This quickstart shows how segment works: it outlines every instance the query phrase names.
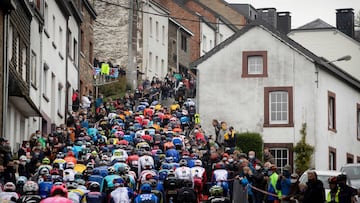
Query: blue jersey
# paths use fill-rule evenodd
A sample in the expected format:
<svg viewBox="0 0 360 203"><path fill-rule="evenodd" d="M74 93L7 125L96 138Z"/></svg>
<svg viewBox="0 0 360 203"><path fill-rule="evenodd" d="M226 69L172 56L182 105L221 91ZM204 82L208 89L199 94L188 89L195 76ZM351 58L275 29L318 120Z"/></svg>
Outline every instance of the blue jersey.
<svg viewBox="0 0 360 203"><path fill-rule="evenodd" d="M85 193L84 199L85 197L85 202L88 203L105 203L106 201L106 195L104 193L98 192L90 192L86 194Z"/></svg>
<svg viewBox="0 0 360 203"><path fill-rule="evenodd" d="M150 194L152 193L148 194L141 194L137 196L134 200L134 203L159 203L159 201L158 197L154 194Z"/></svg>
<svg viewBox="0 0 360 203"><path fill-rule="evenodd" d="M116 174L112 175L109 175L104 178L101 184L101 189L100 191L104 192L106 187L107 190L108 189L113 189L114 187L113 181L118 178L122 178L118 175L114 175Z"/></svg>
<svg viewBox="0 0 360 203"><path fill-rule="evenodd" d="M53 183L51 182L41 182L39 185L39 194L41 197L42 198L46 198L50 196L50 192L53 185Z"/></svg>
<svg viewBox="0 0 360 203"><path fill-rule="evenodd" d="M180 158L179 152L175 149L168 149L166 152L166 157L173 157L173 158L175 162L179 162Z"/></svg>
<svg viewBox="0 0 360 203"><path fill-rule="evenodd" d="M99 175L91 175L88 179L89 182L96 182L100 184L101 184L103 180L103 176Z"/></svg>

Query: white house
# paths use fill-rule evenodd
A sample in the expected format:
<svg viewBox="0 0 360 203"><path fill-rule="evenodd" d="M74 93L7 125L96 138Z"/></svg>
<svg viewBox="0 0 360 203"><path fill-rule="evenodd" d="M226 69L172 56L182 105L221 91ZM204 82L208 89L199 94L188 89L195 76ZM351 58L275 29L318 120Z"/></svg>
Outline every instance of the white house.
<svg viewBox="0 0 360 203"><path fill-rule="evenodd" d="M270 147L275 157L278 167L282 167L287 163L293 164L294 156L292 147L302 138L299 132L303 123L307 123L307 142L315 147L315 152L313 158L313 166L319 169L339 169L341 165L360 159L360 138L359 133L360 119L360 82L334 65L327 63L297 43L270 27L263 25L259 20L248 25L212 50L191 65L198 70L197 97L198 109L203 121L202 126L208 134L214 134L214 130L211 124L213 118L227 122L229 126L233 126L237 131L244 132L248 131L260 133L263 137L264 145Z"/></svg>
<svg viewBox="0 0 360 203"><path fill-rule="evenodd" d="M360 62L360 43L354 39L345 34L336 28L328 24L320 19L317 19L305 25L291 31L288 36L308 49L319 56L325 58L329 61L332 61L344 56L349 55L351 56L351 60L347 61L338 61L333 63L345 71L352 75L358 79L360 79L360 70L359 66Z"/></svg>
<svg viewBox="0 0 360 203"><path fill-rule="evenodd" d="M41 93L42 97L41 104L41 110L43 118L42 121L43 128L42 130L49 133L51 124L59 124L64 123L66 79L66 45L68 20L71 13L66 2L61 0L48 0L44 2L44 25L42 51L43 63L41 71Z"/></svg>
<svg viewBox="0 0 360 203"><path fill-rule="evenodd" d="M147 1L143 5L142 19L143 21L142 25L143 33L142 32L143 44L142 54L143 62L143 67L142 69L147 77L151 79L151 78L155 76L159 78L163 78L167 74L168 66L168 32L169 18L166 16L170 13L164 7L157 3L153 1Z"/></svg>

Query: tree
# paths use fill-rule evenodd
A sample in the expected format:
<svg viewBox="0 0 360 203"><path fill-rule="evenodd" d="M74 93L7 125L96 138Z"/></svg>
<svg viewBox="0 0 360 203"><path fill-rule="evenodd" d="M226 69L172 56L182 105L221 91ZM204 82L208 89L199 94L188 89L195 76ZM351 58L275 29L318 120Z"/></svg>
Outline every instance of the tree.
<svg viewBox="0 0 360 203"><path fill-rule="evenodd" d="M314 151L314 147L306 143L306 134L307 136L306 129L306 123L303 123L302 128L300 131L300 133L302 136L301 140L298 142L294 148L294 151L296 154L295 164L296 168L297 169L299 174L301 174L310 167L310 163L312 155Z"/></svg>

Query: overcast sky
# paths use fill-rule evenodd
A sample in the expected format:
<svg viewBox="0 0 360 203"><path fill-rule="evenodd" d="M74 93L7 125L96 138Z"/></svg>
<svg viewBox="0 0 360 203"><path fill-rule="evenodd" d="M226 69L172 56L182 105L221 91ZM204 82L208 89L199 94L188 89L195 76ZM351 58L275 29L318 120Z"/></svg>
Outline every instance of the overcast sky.
<svg viewBox="0 0 360 203"><path fill-rule="evenodd" d="M229 3L245 3L250 4L256 8L262 8L275 7L279 11L290 11L292 19L292 28L296 28L316 19L319 18L332 25L336 26L336 9L341 8L353 8L355 13L358 13L360 9L360 0L225 0Z"/></svg>

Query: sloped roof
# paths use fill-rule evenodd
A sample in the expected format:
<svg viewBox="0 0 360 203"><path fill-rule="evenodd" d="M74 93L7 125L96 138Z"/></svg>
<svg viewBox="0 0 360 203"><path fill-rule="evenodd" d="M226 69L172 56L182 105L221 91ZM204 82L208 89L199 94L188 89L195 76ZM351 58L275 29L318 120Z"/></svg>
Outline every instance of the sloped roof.
<svg viewBox="0 0 360 203"><path fill-rule="evenodd" d="M216 53L221 50L234 41L250 30L254 28L259 27L268 32L283 43L287 45L295 51L302 55L309 60L319 67L333 75L337 78L344 81L356 89L360 91L360 81L348 73L341 69L335 65L319 57L295 41L285 35L281 33L272 26L268 24L264 21L260 19L257 19L243 28L227 39L212 49L204 55L197 60L191 63L190 66L192 68L196 68L200 64L208 59Z"/></svg>
<svg viewBox="0 0 360 203"><path fill-rule="evenodd" d="M318 18L319 19L317 19L306 24L295 29L298 30L315 29L336 29L336 28L322 20Z"/></svg>

